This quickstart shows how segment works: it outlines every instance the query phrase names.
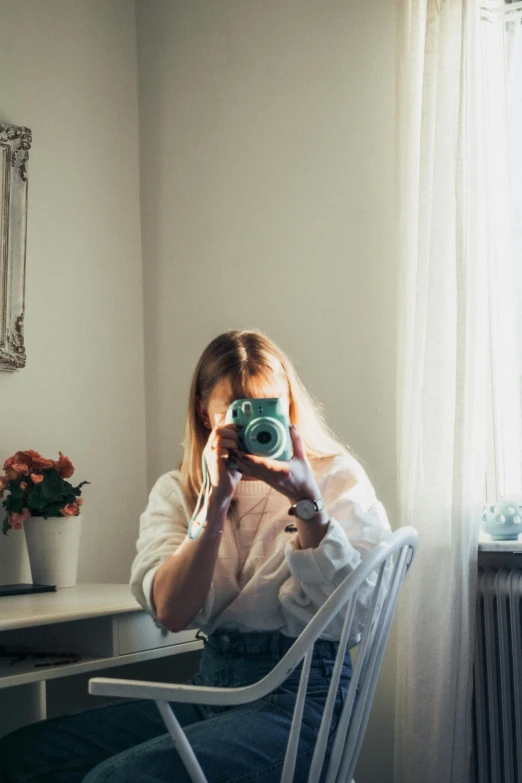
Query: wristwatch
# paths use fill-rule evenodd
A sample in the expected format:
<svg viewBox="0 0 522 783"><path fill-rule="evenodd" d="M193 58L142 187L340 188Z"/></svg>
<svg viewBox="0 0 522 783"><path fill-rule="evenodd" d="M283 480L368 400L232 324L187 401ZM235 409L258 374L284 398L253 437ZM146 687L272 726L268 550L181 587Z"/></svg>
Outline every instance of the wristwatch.
<svg viewBox="0 0 522 783"><path fill-rule="evenodd" d="M319 512L325 508L324 498L320 497L314 501L307 498L302 499L292 505L288 513L295 516L304 521L309 521Z"/></svg>

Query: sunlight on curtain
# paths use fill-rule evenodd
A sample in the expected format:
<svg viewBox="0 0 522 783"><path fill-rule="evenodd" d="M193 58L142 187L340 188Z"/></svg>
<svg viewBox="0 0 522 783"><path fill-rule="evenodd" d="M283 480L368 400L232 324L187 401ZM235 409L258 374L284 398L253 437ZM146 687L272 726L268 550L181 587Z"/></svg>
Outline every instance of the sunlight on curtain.
<svg viewBox="0 0 522 783"><path fill-rule="evenodd" d="M511 240L506 114L504 25L482 19L481 3L474 0L399 0L397 104L397 165L399 281L398 442L400 524L411 524L419 530L420 544L416 565L409 575L399 609L395 773L396 783L462 783L467 780L471 743L472 662L477 565L477 547L481 505L485 499L489 424L495 446L495 488L498 494L520 492L522 475L514 285Z"/></svg>
<svg viewBox="0 0 522 783"><path fill-rule="evenodd" d="M521 456L520 397L516 300L516 279L514 267L511 210L509 123L511 104L509 93L509 59L515 52L515 36L519 28L511 22L506 30L501 14L506 8L504 3L490 2L483 4L481 31L482 49L482 81L484 93L485 140L486 144L484 163L486 174L487 218L488 222L489 290L492 390L492 437L489 444L494 456L494 490L496 497L504 497L519 493L521 488Z"/></svg>
<svg viewBox="0 0 522 783"><path fill-rule="evenodd" d="M519 373L522 373L522 88L521 84L522 72L522 18L519 18L508 26L508 50L510 56L508 78L508 107L510 171L512 230L513 234L514 266L516 279L517 301L517 332L519 343ZM520 391L522 400L522 377L520 377ZM522 7L520 13L522 17Z"/></svg>

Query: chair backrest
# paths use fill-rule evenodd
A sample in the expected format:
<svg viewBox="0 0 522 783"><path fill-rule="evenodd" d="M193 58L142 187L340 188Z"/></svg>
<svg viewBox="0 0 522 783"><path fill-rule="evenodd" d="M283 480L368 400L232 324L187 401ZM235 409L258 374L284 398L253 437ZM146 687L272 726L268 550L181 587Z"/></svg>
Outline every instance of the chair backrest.
<svg viewBox="0 0 522 783"><path fill-rule="evenodd" d="M418 544L418 536L413 527L402 527L391 535L388 541L378 544L338 586L317 612L284 656L262 680L247 686L235 688L217 688L93 677L89 682L90 694L151 699L155 701L192 780L203 783L207 780L182 728L170 707L169 701L235 705L244 704L265 696L279 686L302 660L303 664L281 779L281 783L294 783L295 764L314 644L333 619L344 615L344 621L328 693L308 777L308 783L318 783L322 775L334 707L348 641L357 636L358 628L354 627L355 608L358 602L367 606L365 621L346 699L335 732L324 783L350 783L363 740L375 689L400 590ZM198 699L194 698L194 690L198 690Z"/></svg>
<svg viewBox="0 0 522 783"><path fill-rule="evenodd" d="M393 533L387 542L379 544L334 591L271 673L279 681L278 669L283 666L286 677L300 661L304 660L282 776L281 783L292 783L309 672L315 642L334 617L346 607L345 618L328 694L308 778L308 783L318 783L322 772L335 701L347 645L352 629L355 608L361 588L365 584L365 599L368 599L366 580L373 578L374 586L368 605L367 613L347 696L336 731L324 783L347 783L351 781L366 729L377 681L402 584L418 544L418 535L414 528L405 526Z"/></svg>

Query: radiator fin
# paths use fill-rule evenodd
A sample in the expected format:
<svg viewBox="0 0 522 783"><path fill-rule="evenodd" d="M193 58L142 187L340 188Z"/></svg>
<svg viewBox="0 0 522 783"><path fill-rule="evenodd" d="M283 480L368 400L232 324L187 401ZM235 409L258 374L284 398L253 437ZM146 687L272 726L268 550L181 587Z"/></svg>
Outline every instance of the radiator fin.
<svg viewBox="0 0 522 783"><path fill-rule="evenodd" d="M522 627L521 623L522 569L490 568L479 570L477 603L473 714L474 724L473 779L478 783L522 783Z"/></svg>

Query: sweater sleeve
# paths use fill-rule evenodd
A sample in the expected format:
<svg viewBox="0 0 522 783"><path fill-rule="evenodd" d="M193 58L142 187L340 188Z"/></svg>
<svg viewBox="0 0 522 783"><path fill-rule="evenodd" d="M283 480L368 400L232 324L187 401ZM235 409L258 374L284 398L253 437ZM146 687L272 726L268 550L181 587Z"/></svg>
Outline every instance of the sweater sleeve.
<svg viewBox="0 0 522 783"><path fill-rule="evenodd" d="M391 530L384 507L377 499L373 488L362 466L353 457L344 455L336 460L333 468L319 484L330 518L325 536L316 548L300 549L298 535L294 536L285 546L285 556L291 576L280 588L279 597L284 615L292 635L297 637L326 600L343 580L379 542L388 540ZM360 588L351 631L349 646L359 643L364 623L365 615L377 577L376 573L370 576ZM321 637L337 641L340 637L345 615L344 610L330 622Z"/></svg>
<svg viewBox="0 0 522 783"><path fill-rule="evenodd" d="M136 544L137 554L131 566L130 585L131 591L139 603L152 617L157 627L163 628L156 612L152 597L152 586L155 574L166 558L174 554L186 537L188 530L188 515L181 489L178 470L160 476L150 492L147 507L140 517L139 536ZM212 584L200 611L186 629L198 628L207 622L212 610L214 599L214 590Z"/></svg>

